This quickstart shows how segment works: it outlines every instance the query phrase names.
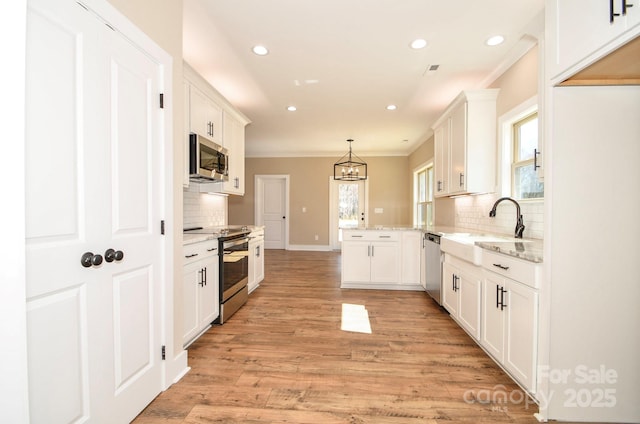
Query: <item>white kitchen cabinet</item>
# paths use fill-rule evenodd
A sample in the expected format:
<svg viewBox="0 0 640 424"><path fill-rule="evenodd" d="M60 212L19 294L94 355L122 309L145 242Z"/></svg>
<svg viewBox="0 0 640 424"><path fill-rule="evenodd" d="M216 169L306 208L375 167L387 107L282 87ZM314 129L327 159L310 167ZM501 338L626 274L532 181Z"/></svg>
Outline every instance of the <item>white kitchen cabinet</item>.
<svg viewBox="0 0 640 424"><path fill-rule="evenodd" d="M401 254L400 231L343 230L341 287L346 288L398 288L401 278Z"/></svg>
<svg viewBox="0 0 640 424"><path fill-rule="evenodd" d="M227 194L244 195L245 187L245 129L246 121L244 121L238 116L231 112L225 111L223 114L223 140L222 145L228 150L229 162L229 180L222 184L222 192Z"/></svg>
<svg viewBox="0 0 640 424"><path fill-rule="evenodd" d="M219 283L218 240L209 240L208 241L187 245L183 248L184 254L183 283L183 308L184 312L183 319L183 341L185 347L209 328L211 324L219 315Z"/></svg>
<svg viewBox="0 0 640 424"><path fill-rule="evenodd" d="M452 317L476 340L480 339L481 284L482 283L481 268L446 254L443 266L443 305L449 312Z"/></svg>
<svg viewBox="0 0 640 424"><path fill-rule="evenodd" d="M546 10L547 45L548 53L546 61L548 76L554 83L558 83L640 34L640 0L622 0L585 2L578 0L547 0Z"/></svg>
<svg viewBox="0 0 640 424"><path fill-rule="evenodd" d="M494 192L495 188L496 146L496 100L499 89L468 90L462 92L450 105L438 121L434 124L435 164L436 197L474 193Z"/></svg>
<svg viewBox="0 0 640 424"><path fill-rule="evenodd" d="M423 267L422 260L424 257L422 249L422 245L423 233L418 231L402 231L401 234L401 284L417 286L420 285L423 278L421 278Z"/></svg>
<svg viewBox="0 0 640 424"><path fill-rule="evenodd" d="M214 100L210 98L203 92L193 85L189 86L189 126L190 132L198 134L213 141L218 144L222 144L223 130L223 114L222 109Z"/></svg>
<svg viewBox="0 0 640 424"><path fill-rule="evenodd" d="M420 275L419 279L421 287L426 291L427 284L426 273L427 264L426 261L426 241L424 237L424 233L420 233Z"/></svg>
<svg viewBox="0 0 640 424"><path fill-rule="evenodd" d="M484 273L482 303L482 333L481 344L490 355L501 365L528 391L533 394L536 390L537 346L538 322L538 291L533 287L504 276L504 273L519 269L529 273L521 279L529 281L529 277L535 274L536 264L528 264L524 261L487 252L488 256L487 261L482 263L485 267ZM489 269L502 270L500 274ZM494 266L496 262L500 267ZM529 267L530 271L525 270Z"/></svg>
<svg viewBox="0 0 640 424"><path fill-rule="evenodd" d="M446 117L437 128L434 128L434 142L435 158L434 165L435 189L435 196L438 197L445 195L449 192L449 160L450 160L449 151L450 141L449 141L451 129L450 130L451 121L451 117Z"/></svg>
<svg viewBox="0 0 640 424"><path fill-rule="evenodd" d="M229 181L225 182L197 183L198 187L195 191L240 195L244 195L245 185L245 127L251 121L232 105L192 68L184 62L185 106L189 110L185 114L185 165L183 185L186 187L193 183L188 181L189 165L189 133L197 133L227 149L229 165Z"/></svg>
<svg viewBox="0 0 640 424"><path fill-rule="evenodd" d="M248 276L248 289L250 293L256 289L264 278L264 228L259 229L251 232L250 236L249 247Z"/></svg>

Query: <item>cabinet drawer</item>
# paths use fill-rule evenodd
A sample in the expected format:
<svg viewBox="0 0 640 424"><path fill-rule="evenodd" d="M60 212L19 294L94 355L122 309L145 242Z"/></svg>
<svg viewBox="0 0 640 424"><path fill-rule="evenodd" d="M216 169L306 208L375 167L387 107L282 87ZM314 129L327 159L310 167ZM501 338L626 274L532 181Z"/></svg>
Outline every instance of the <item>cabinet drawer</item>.
<svg viewBox="0 0 640 424"><path fill-rule="evenodd" d="M482 251L482 264L484 268L491 271L522 283L533 288L539 288L542 270L540 265L508 256L484 250Z"/></svg>
<svg viewBox="0 0 640 424"><path fill-rule="evenodd" d="M396 241L400 240L400 231L371 231L367 230L359 231L350 231L348 230L343 232L343 240L362 241Z"/></svg>
<svg viewBox="0 0 640 424"><path fill-rule="evenodd" d="M183 265L191 263L201 259L217 255L218 253L218 239L210 240L202 242L190 244L183 247Z"/></svg>

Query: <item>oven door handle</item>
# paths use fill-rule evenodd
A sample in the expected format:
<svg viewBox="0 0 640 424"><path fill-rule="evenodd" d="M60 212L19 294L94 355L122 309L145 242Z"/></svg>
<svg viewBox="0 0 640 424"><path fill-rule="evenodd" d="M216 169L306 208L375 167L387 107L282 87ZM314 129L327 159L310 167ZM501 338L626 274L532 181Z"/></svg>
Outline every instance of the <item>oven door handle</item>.
<svg viewBox="0 0 640 424"><path fill-rule="evenodd" d="M225 241L222 242L223 249L224 249L250 242L248 237L244 237L242 238Z"/></svg>

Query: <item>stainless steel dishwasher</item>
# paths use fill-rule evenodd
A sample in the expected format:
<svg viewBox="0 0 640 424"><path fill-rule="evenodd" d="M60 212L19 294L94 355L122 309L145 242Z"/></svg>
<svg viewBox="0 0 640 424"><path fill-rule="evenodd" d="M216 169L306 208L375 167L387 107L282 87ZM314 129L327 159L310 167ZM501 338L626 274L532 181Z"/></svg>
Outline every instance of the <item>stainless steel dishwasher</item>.
<svg viewBox="0 0 640 424"><path fill-rule="evenodd" d="M441 305L442 266L442 255L440 247L440 235L427 232L424 234L425 252L425 277L426 291L437 303Z"/></svg>

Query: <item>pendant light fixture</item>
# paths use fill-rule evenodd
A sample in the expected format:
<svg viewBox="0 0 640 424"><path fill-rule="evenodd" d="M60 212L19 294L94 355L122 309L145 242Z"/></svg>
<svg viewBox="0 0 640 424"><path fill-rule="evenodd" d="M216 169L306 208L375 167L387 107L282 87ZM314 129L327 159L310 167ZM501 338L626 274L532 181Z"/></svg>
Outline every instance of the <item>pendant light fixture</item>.
<svg viewBox="0 0 640 424"><path fill-rule="evenodd" d="M339 161L334 164L334 180L352 181L365 180L367 179L367 164L355 154L352 154L352 150L351 143L355 140L351 139L348 139L349 147L349 152L342 157Z"/></svg>

